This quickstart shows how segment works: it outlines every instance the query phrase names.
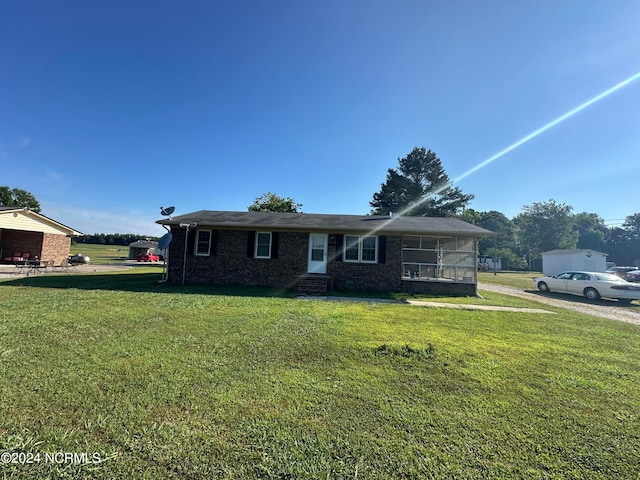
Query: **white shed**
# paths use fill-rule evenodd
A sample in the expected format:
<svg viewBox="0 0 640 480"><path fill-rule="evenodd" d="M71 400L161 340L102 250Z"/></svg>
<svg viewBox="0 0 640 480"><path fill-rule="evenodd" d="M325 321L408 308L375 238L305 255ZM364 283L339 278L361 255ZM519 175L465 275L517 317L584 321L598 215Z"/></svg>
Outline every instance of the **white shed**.
<svg viewBox="0 0 640 480"><path fill-rule="evenodd" d="M562 272L571 270L601 272L606 271L606 260L607 254L589 249L576 249L574 250L554 250L542 253L542 265L543 275L555 275Z"/></svg>

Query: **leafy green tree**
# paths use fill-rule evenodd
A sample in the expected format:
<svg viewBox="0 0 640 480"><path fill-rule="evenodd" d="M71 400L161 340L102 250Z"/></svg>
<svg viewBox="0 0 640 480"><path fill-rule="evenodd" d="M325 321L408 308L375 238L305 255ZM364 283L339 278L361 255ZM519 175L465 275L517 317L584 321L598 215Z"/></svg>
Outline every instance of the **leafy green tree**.
<svg viewBox="0 0 640 480"><path fill-rule="evenodd" d="M609 228L605 225L605 221L595 213L588 213L584 212L574 215L574 228L578 235L577 244L577 248L586 249L593 249L606 253L607 244L610 234Z"/></svg>
<svg viewBox="0 0 640 480"><path fill-rule="evenodd" d="M552 199L546 202L537 202L523 207L523 211L513 219L516 229L516 234L520 245L531 250L532 258L539 258L542 252L558 249L572 249L577 247L578 233L574 228L575 221L571 206L557 203Z"/></svg>
<svg viewBox="0 0 640 480"><path fill-rule="evenodd" d="M40 204L32 193L22 189L14 188L12 189L7 186L0 186L0 206L27 208L37 213L41 213L41 208Z"/></svg>
<svg viewBox="0 0 640 480"><path fill-rule="evenodd" d="M640 213L636 213L626 217L625 221L623 224L623 228L627 233L629 239L633 239L640 240Z"/></svg>
<svg viewBox="0 0 640 480"><path fill-rule="evenodd" d="M479 241L478 250L481 256L493 257L497 245L498 249L498 254L502 259L502 268L506 270L521 270L527 267L523 257L525 253L520 251L515 243L514 226L513 221L500 212L496 211L479 212L469 208L463 211L457 218L467 222L495 232L497 236L484 238Z"/></svg>
<svg viewBox="0 0 640 480"><path fill-rule="evenodd" d="M281 197L273 193L268 192L255 199L253 204L248 207L248 211L259 212L279 212L298 213L302 213L301 210L302 204L297 204L292 198L286 197L288 198Z"/></svg>
<svg viewBox="0 0 640 480"><path fill-rule="evenodd" d="M456 217L459 219L471 224L479 226L485 212L480 212L475 210L471 208L466 208Z"/></svg>
<svg viewBox="0 0 640 480"><path fill-rule="evenodd" d="M399 164L397 169L388 169L386 182L382 184L379 192L374 193L373 200L369 203L373 208L372 213L378 215L387 215L391 213L413 216L454 216L462 210L473 199L473 195L466 195L457 187L452 187L450 180L445 171L440 160L433 151L415 147L406 157L398 159Z"/></svg>
<svg viewBox="0 0 640 480"><path fill-rule="evenodd" d="M494 258L497 251L497 255L501 260L501 268L504 270L525 270L527 267L526 259L516 254L511 248L499 248L496 250L493 246L484 251L483 256Z"/></svg>
<svg viewBox="0 0 640 480"><path fill-rule="evenodd" d="M514 234L514 227L513 222L500 212L496 211L491 211L487 212L482 212L478 226L492 231L497 234L497 238L486 238L480 241L479 246L480 252L490 247L494 247L496 243L503 248L513 249L515 245Z"/></svg>
<svg viewBox="0 0 640 480"><path fill-rule="evenodd" d="M640 266L640 213L636 213L627 217L621 228L617 227L611 230L607 253L609 253L608 260L616 262L619 265L635 265Z"/></svg>

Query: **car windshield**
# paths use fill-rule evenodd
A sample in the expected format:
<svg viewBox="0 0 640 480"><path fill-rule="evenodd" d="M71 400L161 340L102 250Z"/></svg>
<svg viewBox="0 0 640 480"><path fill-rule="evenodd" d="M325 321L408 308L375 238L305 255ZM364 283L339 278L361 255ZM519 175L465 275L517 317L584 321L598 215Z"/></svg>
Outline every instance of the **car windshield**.
<svg viewBox="0 0 640 480"><path fill-rule="evenodd" d="M609 281L616 281L614 282L624 281L619 277L613 274L607 273L596 273L595 276L598 280Z"/></svg>
<svg viewBox="0 0 640 480"><path fill-rule="evenodd" d="M562 279L570 279L572 274L571 272L564 272L566 273L559 274L555 276L555 278Z"/></svg>

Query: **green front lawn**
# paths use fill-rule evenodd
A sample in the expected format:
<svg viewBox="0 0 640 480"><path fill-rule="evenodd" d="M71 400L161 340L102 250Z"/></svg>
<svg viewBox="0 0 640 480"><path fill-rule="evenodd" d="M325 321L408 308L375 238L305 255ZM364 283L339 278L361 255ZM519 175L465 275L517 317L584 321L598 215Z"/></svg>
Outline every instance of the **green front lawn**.
<svg viewBox="0 0 640 480"><path fill-rule="evenodd" d="M523 290L536 290L536 289L533 283L533 278L542 276L542 272L521 272L506 271L495 274L492 272L478 272L478 281L481 282L491 283L519 288Z"/></svg>
<svg viewBox="0 0 640 480"><path fill-rule="evenodd" d="M70 254L73 255L79 254L89 256L92 264L102 265L107 264L118 264L124 262L128 259L129 251L129 247L126 246L91 244L77 243L72 242L70 249Z"/></svg>
<svg viewBox="0 0 640 480"><path fill-rule="evenodd" d="M99 464L0 463L2 478L417 478L636 478L640 467L640 419L639 327L558 310L556 315L419 308L400 304L305 301L282 297L278 291L158 285L159 274L122 273L117 275L55 276L0 282L0 453L86 452L103 460Z"/></svg>

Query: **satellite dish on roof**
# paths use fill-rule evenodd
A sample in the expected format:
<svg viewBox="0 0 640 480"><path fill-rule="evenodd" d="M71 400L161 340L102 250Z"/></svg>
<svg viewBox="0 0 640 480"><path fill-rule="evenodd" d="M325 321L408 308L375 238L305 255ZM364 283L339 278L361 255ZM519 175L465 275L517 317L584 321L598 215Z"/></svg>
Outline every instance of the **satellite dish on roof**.
<svg viewBox="0 0 640 480"><path fill-rule="evenodd" d="M160 207L161 209L161 215L165 216L169 216L175 211L175 207L173 206L169 207Z"/></svg>
<svg viewBox="0 0 640 480"><path fill-rule="evenodd" d="M158 248L162 250L164 250L168 247L171 242L173 237L171 233L167 233L161 237L158 243Z"/></svg>

